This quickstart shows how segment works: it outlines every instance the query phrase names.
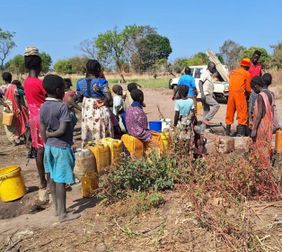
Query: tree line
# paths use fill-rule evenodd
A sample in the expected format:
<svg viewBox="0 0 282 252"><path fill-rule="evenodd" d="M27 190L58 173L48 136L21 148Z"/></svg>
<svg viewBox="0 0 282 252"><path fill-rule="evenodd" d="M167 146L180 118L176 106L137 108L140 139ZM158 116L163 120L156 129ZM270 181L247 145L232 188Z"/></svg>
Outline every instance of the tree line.
<svg viewBox="0 0 282 252"><path fill-rule="evenodd" d="M149 26L127 25L121 31L116 28L111 30L101 33L95 38L82 41L79 46L82 55L65 59L58 60L53 66L53 70L61 74L81 74L85 73L85 64L89 58L94 58L99 60L104 66L106 71L116 71L120 73L130 72L143 73L148 72L155 73L163 71L170 72L179 72L186 66L207 64L208 58L204 52L199 52L190 57L178 58L172 62L168 62L168 58L172 51L172 47L168 38L159 34L156 28ZM255 47L251 47L247 48L231 40L226 40L219 49L218 57L220 61L231 69L236 67L241 58L246 57L250 57L255 50L259 50L262 52L261 61L265 68L273 68L282 69L282 42L271 46L273 53L269 54L265 48ZM6 69L17 74L21 74L25 72L23 55L17 55L7 61L7 57L12 50L16 45L14 40L15 32L4 31L0 27L0 66L1 70ZM42 64L42 72L45 73L49 71L52 64L51 56L45 52L41 52Z"/></svg>

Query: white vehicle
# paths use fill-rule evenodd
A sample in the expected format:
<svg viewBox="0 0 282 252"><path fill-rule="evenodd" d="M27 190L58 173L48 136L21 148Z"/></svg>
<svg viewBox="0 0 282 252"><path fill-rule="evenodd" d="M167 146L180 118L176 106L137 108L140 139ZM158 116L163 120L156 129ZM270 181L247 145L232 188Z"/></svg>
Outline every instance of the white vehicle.
<svg viewBox="0 0 282 252"><path fill-rule="evenodd" d="M226 102L228 98L229 90L229 83L223 80L223 79L218 72L218 80L214 82L214 95L215 99L222 102ZM202 73L204 71L207 69L207 65L202 65L198 66L189 66L189 67L191 70L191 74L195 79L195 84L198 91L198 94L200 94L199 84L199 80ZM170 89L174 89L178 84L178 82L181 76L180 77L174 78L169 80L169 87ZM226 72L227 70L226 66L222 66L225 68Z"/></svg>

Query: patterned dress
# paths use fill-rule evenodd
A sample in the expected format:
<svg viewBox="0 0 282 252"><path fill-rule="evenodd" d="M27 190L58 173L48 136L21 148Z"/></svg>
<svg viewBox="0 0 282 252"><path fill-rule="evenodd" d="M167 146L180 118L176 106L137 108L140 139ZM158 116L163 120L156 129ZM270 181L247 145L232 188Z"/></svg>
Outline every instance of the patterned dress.
<svg viewBox="0 0 282 252"><path fill-rule="evenodd" d="M104 100L105 94L109 92L108 83L105 79L98 78L96 79L82 79L78 81L77 86L77 93L83 96L82 113L81 131L82 145L83 147L86 146L89 141L99 140L106 137L112 137L114 136L110 110L108 107L104 106L98 108L97 109L95 105Z"/></svg>

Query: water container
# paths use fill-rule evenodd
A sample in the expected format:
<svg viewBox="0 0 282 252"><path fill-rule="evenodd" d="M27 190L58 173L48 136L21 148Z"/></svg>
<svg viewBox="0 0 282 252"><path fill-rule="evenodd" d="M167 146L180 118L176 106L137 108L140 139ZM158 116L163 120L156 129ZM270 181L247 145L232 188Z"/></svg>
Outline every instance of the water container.
<svg viewBox="0 0 282 252"><path fill-rule="evenodd" d="M87 173L85 172L90 172L92 171L97 172L96 161L94 156L90 150L86 149L82 149L80 152L76 152L75 155L75 162L74 173L75 177L81 181L83 176Z"/></svg>
<svg viewBox="0 0 282 252"><path fill-rule="evenodd" d="M113 165L117 164L119 161L121 157L122 151L122 142L123 141L110 138L104 138L100 141L105 145L107 145L110 149L110 164Z"/></svg>
<svg viewBox="0 0 282 252"><path fill-rule="evenodd" d="M12 201L18 199L22 197L26 194L26 189L23 178L21 174L21 168L18 166L7 166L9 167L4 167L0 168L0 199L5 202Z"/></svg>
<svg viewBox="0 0 282 252"><path fill-rule="evenodd" d="M81 182L82 188L81 186L82 197L87 198L91 197L94 193L97 188L98 188L98 182L99 180L97 171L87 171L83 177L82 178Z"/></svg>
<svg viewBox="0 0 282 252"><path fill-rule="evenodd" d="M170 133L168 132L163 132L159 135L161 135L161 145L160 143L161 148L161 152L164 153L169 150L171 141L170 140Z"/></svg>
<svg viewBox="0 0 282 252"><path fill-rule="evenodd" d="M200 114L201 113L203 108L202 103L203 102L197 102L197 114Z"/></svg>
<svg viewBox="0 0 282 252"><path fill-rule="evenodd" d="M278 153L282 153L282 130L278 130L276 131L275 142L275 151Z"/></svg>
<svg viewBox="0 0 282 252"><path fill-rule="evenodd" d="M3 125L10 126L12 125L13 117L13 113L9 112L7 112L3 111L3 116L2 121Z"/></svg>
<svg viewBox="0 0 282 252"><path fill-rule="evenodd" d="M94 155L96 160L96 163L98 174L102 173L106 168L110 166L110 150L108 146L103 144L99 142L96 142L95 146L89 145L85 147L90 150Z"/></svg>
<svg viewBox="0 0 282 252"><path fill-rule="evenodd" d="M125 147L130 154L132 158L140 158L144 156L144 147L143 142L138 139L130 135L126 134L124 134L121 139Z"/></svg>
<svg viewBox="0 0 282 252"><path fill-rule="evenodd" d="M153 131L160 132L162 131L162 122L160 121L150 121L149 124L149 129Z"/></svg>
<svg viewBox="0 0 282 252"><path fill-rule="evenodd" d="M171 119L161 119L162 125L162 132L167 131L169 131L171 126Z"/></svg>

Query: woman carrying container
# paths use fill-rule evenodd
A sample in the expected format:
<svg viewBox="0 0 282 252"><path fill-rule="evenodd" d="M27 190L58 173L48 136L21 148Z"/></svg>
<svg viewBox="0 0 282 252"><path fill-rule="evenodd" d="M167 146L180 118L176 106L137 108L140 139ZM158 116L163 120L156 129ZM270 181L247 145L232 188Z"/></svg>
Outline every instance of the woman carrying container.
<svg viewBox="0 0 282 252"><path fill-rule="evenodd" d="M78 80L76 89L77 93L77 96L83 99L82 110L81 134L82 142L82 147L86 146L89 141L99 140L106 137L113 137L113 127L109 107L112 106L112 98L111 94L109 90L108 81L104 77L101 67L100 63L96 60L89 60L86 65L86 78Z"/></svg>
<svg viewBox="0 0 282 252"><path fill-rule="evenodd" d="M6 102L10 107L10 109L13 113L13 117L11 125L5 127L6 134L10 142L11 142L16 145L19 144L23 143L25 140L26 127L28 120L28 110L26 106L25 102L22 96L19 94L17 86L13 81L12 83L8 84L5 94ZM7 73L5 74L9 74L11 73ZM11 77L12 79L12 74Z"/></svg>

